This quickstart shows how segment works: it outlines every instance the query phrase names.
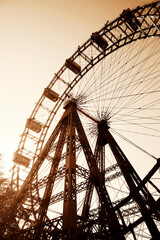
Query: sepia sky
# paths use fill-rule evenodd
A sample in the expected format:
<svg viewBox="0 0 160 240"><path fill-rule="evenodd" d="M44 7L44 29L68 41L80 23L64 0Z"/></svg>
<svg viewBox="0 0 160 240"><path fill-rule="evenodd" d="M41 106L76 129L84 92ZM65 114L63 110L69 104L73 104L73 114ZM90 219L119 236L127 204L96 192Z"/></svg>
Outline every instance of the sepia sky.
<svg viewBox="0 0 160 240"><path fill-rule="evenodd" d="M27 119L30 115L35 105L42 93L44 88L48 85L54 75L61 67L64 63L66 59L70 57L75 51L79 45L81 45L90 37L91 33L100 29L105 24L107 20L111 21L115 18L119 16L123 9L135 7L151 1L139 0L65 0L0 0L0 91L0 151L8 169L10 168L13 155L17 148L20 134L22 133Z"/></svg>

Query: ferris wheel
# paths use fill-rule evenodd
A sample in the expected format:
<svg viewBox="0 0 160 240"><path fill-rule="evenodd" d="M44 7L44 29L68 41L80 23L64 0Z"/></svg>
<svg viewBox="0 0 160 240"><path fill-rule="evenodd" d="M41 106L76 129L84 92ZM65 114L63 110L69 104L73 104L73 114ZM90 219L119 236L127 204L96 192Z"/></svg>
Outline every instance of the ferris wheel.
<svg viewBox="0 0 160 240"><path fill-rule="evenodd" d="M132 9L125 9L120 16L111 22L107 22L99 31L92 33L89 39L74 52L72 56L68 58L43 92L33 111L27 120L24 131L21 136L18 148L14 155L12 175L12 188L18 193L13 205L17 210L15 215L21 234L16 236L19 239L41 239L134 239L160 239L160 184L159 180L160 154L159 144L160 140L160 16L160 1Z"/></svg>

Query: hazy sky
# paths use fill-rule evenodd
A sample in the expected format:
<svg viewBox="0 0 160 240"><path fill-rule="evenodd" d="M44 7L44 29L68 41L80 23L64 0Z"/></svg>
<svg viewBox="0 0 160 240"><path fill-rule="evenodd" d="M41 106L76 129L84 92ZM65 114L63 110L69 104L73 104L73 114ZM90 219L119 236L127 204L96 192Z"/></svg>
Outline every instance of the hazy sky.
<svg viewBox="0 0 160 240"><path fill-rule="evenodd" d="M72 55L79 45L81 45L90 37L91 33L97 31L105 24L107 20L112 20L120 15L123 9L131 8L150 2L143 0L53 0L0 0L0 90L0 151L3 155L3 158L9 167L14 152L16 151L19 140L19 136L23 131L27 119L30 115L35 105L42 93L44 88L49 84L55 72L59 70L64 63L66 59Z"/></svg>

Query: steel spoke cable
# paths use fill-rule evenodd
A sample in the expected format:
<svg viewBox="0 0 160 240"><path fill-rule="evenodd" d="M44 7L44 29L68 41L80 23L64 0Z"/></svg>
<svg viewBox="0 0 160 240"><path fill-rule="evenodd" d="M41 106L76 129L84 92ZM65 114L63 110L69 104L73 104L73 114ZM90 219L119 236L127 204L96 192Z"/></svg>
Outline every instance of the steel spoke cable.
<svg viewBox="0 0 160 240"><path fill-rule="evenodd" d="M132 119L129 118L124 120L128 121L126 120L130 121L131 124L130 124L127 122L120 121L121 117L120 119L117 118L115 122L110 121L110 122L113 128L113 126L127 126L128 124L128 126L135 122L136 123L137 123L138 125L139 121L138 118L136 121L134 118L134 122ZM158 125L159 127L160 123L160 119L156 119L156 122L150 122L148 118L146 122L140 122L142 125Z"/></svg>
<svg viewBox="0 0 160 240"><path fill-rule="evenodd" d="M152 115L148 116L148 113L146 116L136 115L138 111L135 110L133 113L133 110L131 114L129 113L128 115L128 112L123 114L124 113L118 114L117 113L117 118L118 116L122 118L120 119L127 118L129 120L135 121L139 120L138 121L142 119L145 120L150 120L148 121L153 120L158 121L160 120L160 116L158 115ZM145 110L143 109L140 110L144 112L145 115ZM152 113L151 109L149 110L150 114ZM160 109L158 109L156 109L156 113L157 111L158 110L160 111ZM149 122L153 124L153 123L157 124L154 122Z"/></svg>
<svg viewBox="0 0 160 240"><path fill-rule="evenodd" d="M91 102L93 99L92 97L91 99L87 99L87 102ZM94 100L98 100L99 99L94 97ZM106 93L104 93L104 98L106 95ZM101 97L102 102L103 100ZM102 97L102 95L100 96ZM107 100L109 100L108 98ZM105 98L104 99L105 101Z"/></svg>
<svg viewBox="0 0 160 240"><path fill-rule="evenodd" d="M128 58L125 62L125 65L128 65L131 60L136 61L136 57L137 59L139 55L143 50L142 48L140 51L141 46L141 44L139 48L138 54L134 55L133 56L128 62ZM128 76L132 68L130 67L130 68L126 70L128 71L123 71L123 74L125 73L129 73L128 74ZM119 82L122 77L122 75L121 73L118 77L119 77L118 81L119 79ZM127 78L127 76L127 74L125 74L126 76L125 78L123 78L124 83L125 82ZM131 64L132 67L133 63L133 61ZM131 55L129 54L129 52L127 56ZM132 47L131 51L133 50L133 49ZM131 46L133 47L134 45Z"/></svg>
<svg viewBox="0 0 160 240"><path fill-rule="evenodd" d="M139 127L144 129L153 131L154 132L160 132L160 130L152 128L142 125L139 123L131 122L127 120L120 120L123 121L128 124Z"/></svg>
<svg viewBox="0 0 160 240"><path fill-rule="evenodd" d="M147 109L152 110L158 110L160 109L155 107L155 108L153 107L157 105L158 104L159 104L160 100L159 99L154 101L158 101L159 102L154 104L153 103L152 101L151 103L141 106L143 107L127 107L125 108L116 106L113 108L117 109L126 110L124 109L129 110L136 111L145 110L149 110ZM148 105L148 109L147 107Z"/></svg>
<svg viewBox="0 0 160 240"><path fill-rule="evenodd" d="M104 93L103 96L101 93L101 97L105 97L108 93ZM107 100L111 100L114 99L114 98L107 98ZM121 97L120 95L119 97L115 97L116 100L117 99L121 98ZM92 100L94 98L89 99L87 100L88 102ZM98 100L98 97L95 97L94 100ZM133 84L132 83L132 85L133 85ZM121 89L120 88L120 90L121 90ZM117 91L118 91L118 90L117 89ZM103 99L102 98L102 100L103 100ZM109 107L108 106L108 108L109 108ZM110 108L111 108L111 107L110 106Z"/></svg>
<svg viewBox="0 0 160 240"><path fill-rule="evenodd" d="M88 92L92 87L93 89L92 91L96 90L95 89L95 84L94 80L95 72L98 72L99 73L98 80L100 79L100 72L98 70L101 65L99 62L97 65L93 67L93 69L89 71L88 76L85 75L83 78L84 84L83 86L80 81L79 85L81 86L80 94L81 93L83 95L87 95L90 93ZM79 95L79 93L76 94Z"/></svg>
<svg viewBox="0 0 160 240"><path fill-rule="evenodd" d="M145 64L146 62L148 58L146 58L145 60ZM134 88L133 90L132 88L132 92L136 89ZM148 57L149 55L151 53L148 53ZM143 66L144 68L144 63ZM131 92L131 90L129 91ZM155 47L156 47L156 46L155 45ZM142 63L143 63L143 62L142 61ZM140 67L141 67L141 66L140 65Z"/></svg>
<svg viewBox="0 0 160 240"><path fill-rule="evenodd" d="M112 99L121 99L119 98L124 99L132 97L137 97L134 103L138 101L140 99L137 100L138 97L144 96L148 95L147 96L149 95L147 94L158 93L160 92L160 88L159 90L155 90L146 92L134 93L129 94L125 95L122 97L123 96L119 97L115 97ZM120 109L125 109L125 105L124 107L116 107ZM110 98L107 98L107 100L110 100ZM116 112L114 115L115 115L118 113ZM90 101L93 100L92 98ZM132 104L127 104L130 105Z"/></svg>
<svg viewBox="0 0 160 240"><path fill-rule="evenodd" d="M132 97L132 99L129 99L127 103L124 104L126 105L123 105L124 108L130 106L131 106L141 100L142 100L142 98L146 97L148 94L153 93L160 92L158 91L150 91L148 92L142 92L133 94L129 94L125 96L123 96L123 98ZM116 112L115 111L114 115L118 113L120 111ZM147 84L148 88L149 90L150 88ZM157 81L158 82L153 85L155 85L159 82ZM157 74L156 79L158 76ZM136 99L135 97L136 95Z"/></svg>
<svg viewBox="0 0 160 240"><path fill-rule="evenodd" d="M124 89L126 89L126 87L138 86L137 85L137 83L141 82L141 83L143 82L144 84L144 79L145 81L146 82L151 81L155 79L155 76L151 77L146 79L145 80L145 76L142 77L142 76L138 79L133 79L135 80L130 83L125 84L127 85L123 85L123 86L116 89L115 92L120 93L118 92ZM109 95L109 93L113 93L115 91L113 90L110 92L105 92L105 95ZM159 75L160 70L153 73L153 74L157 73L157 78ZM148 66L148 68L143 71L145 71L150 68ZM107 90L110 90L110 88L107 88ZM113 97L109 99L113 99L112 98L114 99L115 98ZM136 74L132 75L135 76L136 76ZM133 76L128 77L130 78ZM101 96L103 96L102 93ZM121 97L120 95L119 98ZM158 62L157 64L159 64Z"/></svg>
<svg viewBox="0 0 160 240"><path fill-rule="evenodd" d="M124 80L123 81L123 85L122 84L119 86L123 86L125 83L127 80L132 68L133 62L137 60L135 59L137 59L139 55L142 50L140 52L141 45L139 46L139 50L138 52L139 54L133 56L133 61L132 63L130 59L129 61L129 55L130 57L131 52L132 52L135 45L135 43L130 45L133 47L131 48L130 48L127 54L128 59L127 57L125 60L125 66L126 67L122 69L123 71L123 72L121 71L119 75L118 73L118 79L120 83L121 81L121 79ZM129 67L126 71L125 68L128 68L127 67L130 62L131 66L132 67ZM123 93L124 92L127 91L127 88L123 89L125 90L120 94L123 95ZM112 106L113 106L117 104L117 102L116 100L114 104L114 101ZM125 77L124 75L123 79L122 78L122 75L123 75L125 74ZM114 93L112 97L116 96L115 95ZM132 81L128 82L131 83L131 82ZM118 96L118 93L117 94Z"/></svg>
<svg viewBox="0 0 160 240"><path fill-rule="evenodd" d="M100 85L99 87L101 87Z"/></svg>
<svg viewBox="0 0 160 240"><path fill-rule="evenodd" d="M92 88L90 86L89 89L90 91L88 92L88 89L86 89L86 92L90 93L92 91L94 93L94 89L92 90ZM100 90L102 87L104 87L104 85L99 85ZM99 77L96 76L97 82L99 80ZM105 83L108 85L110 82ZM94 82L93 82L93 86L94 86ZM112 80L111 81L112 82ZM88 81L89 82L89 81ZM104 84L104 83L103 83ZM85 95L85 94L84 94ZM87 94L86 95L87 95ZM88 95L89 95L89 94Z"/></svg>
<svg viewBox="0 0 160 240"><path fill-rule="evenodd" d="M133 46L132 43L130 46L129 44L129 49L128 51L128 47L125 52L125 57L123 58L122 59L122 55L121 54L121 58L117 58L117 54L115 57L115 60L113 60L117 63L118 61L117 67L114 68L114 62L113 64L114 72L112 69L112 74L108 76L108 79L117 79L118 82L119 78L119 70L120 72L120 76L122 72L124 72L126 66L125 62L126 63L129 57L129 54L127 54L127 60L126 58L126 53L127 53L132 50ZM113 80L112 83L111 88L112 90L114 85L118 87L118 86L117 82L116 85ZM107 107L110 106L110 102L108 100L108 104ZM123 50L122 48L120 52L124 51ZM123 60L124 60L123 65L122 62ZM115 94L112 94L112 98L113 96ZM118 72L118 77L117 75Z"/></svg>
<svg viewBox="0 0 160 240"><path fill-rule="evenodd" d="M150 71L147 76L152 72ZM134 88L132 91L132 93L134 89L135 90ZM147 70L146 73L148 72ZM146 58L145 60L147 60ZM146 64L146 61L145 62ZM144 66L144 65L143 64L143 66ZM155 69L155 68L154 67L154 69ZM152 71L153 71L153 70L152 69ZM131 92L131 91L130 90L130 92Z"/></svg>
<svg viewBox="0 0 160 240"><path fill-rule="evenodd" d="M115 120L110 123L112 123L112 127L115 122L116 125L116 121L118 120L114 119ZM125 122L126 125L131 124L133 123ZM120 121L121 122L120 118L118 121L119 122ZM121 118L122 120L122 117ZM123 123L124 125L124 122Z"/></svg>
<svg viewBox="0 0 160 240"><path fill-rule="evenodd" d="M127 109L130 105L131 107L131 103L133 106L133 103L135 103L139 100L138 97L139 96L143 94L146 95L145 91L144 93L142 92L138 92L140 93L136 93L130 94L132 93L127 93L127 95L119 96L117 98L117 102L118 104L113 107L114 111L112 114L110 113L111 116L113 116L120 112L121 110L122 109ZM118 105L119 109L118 111L115 111L115 108L116 110L115 106L117 107ZM138 84L135 84L135 88L137 87L136 85ZM135 98L136 97L138 98Z"/></svg>
<svg viewBox="0 0 160 240"><path fill-rule="evenodd" d="M124 112L124 114L122 110L122 113L119 113L115 116L119 117L118 116L122 118L120 119L127 118L130 120L138 120L142 119L147 120L152 120L159 121L160 115L157 115L158 114L157 111L160 111L160 107L159 110L157 107L156 111L156 116L154 112L155 112L155 109L147 109L147 113L146 116L144 115L146 111L146 109L140 108L142 109L137 109L137 108L129 112ZM139 115L137 114L141 113L143 114ZM154 115L152 113L153 111Z"/></svg>
<svg viewBox="0 0 160 240"><path fill-rule="evenodd" d="M141 113L146 110L150 112L151 113L151 111L157 110L156 111L160 110L160 108L154 108L152 107L160 103L160 102L159 98L158 100L152 102L149 104L141 106L143 107L137 108L131 108L131 109L129 108L127 109L132 111L128 111L127 114L130 114L131 117L132 115L140 112ZM124 112L122 111L126 108L121 108L121 112ZM148 108L146 107L147 105L148 107ZM150 116L151 119L151 114ZM118 117L118 114L117 115ZM114 120L114 117L113 118Z"/></svg>
<svg viewBox="0 0 160 240"><path fill-rule="evenodd" d="M148 95L155 93L159 93L160 90L154 90L156 91L142 92L138 94L133 94L126 96L123 97L127 99L128 97L132 97L133 98L129 101L128 102L127 106L131 106L138 102L139 104L139 101L145 98L145 100L147 96L148 98ZM126 105L122 107L124 108L125 110ZM114 114L115 116L119 111ZM149 90L149 87L148 88Z"/></svg>
<svg viewBox="0 0 160 240"><path fill-rule="evenodd" d="M146 122L141 122L141 124L142 124L146 125L144 124L149 125L160 125L160 118L158 119L153 119L152 117L152 120L158 121L156 122L150 122L148 117ZM118 119L117 117L116 121L112 122L111 120L112 126L115 125L123 126L129 124L127 123L121 122L120 120L121 118ZM136 122L138 121L139 123L139 118L135 119L128 118L127 120L131 121Z"/></svg>
<svg viewBox="0 0 160 240"><path fill-rule="evenodd" d="M117 97L112 98L114 97L110 98L107 97L106 100L111 100L115 98L115 99L119 99L122 98L121 96L117 96ZM135 96L138 95L136 96L140 95L138 93L134 95L128 95L128 94L124 96L123 97L124 98L125 97ZM101 93L101 97L105 97L107 95L105 92L103 96ZM88 99L87 102L90 102L94 99L92 98L90 99ZM98 100L98 96L97 99L95 96L94 100ZM105 98L103 99L104 98L101 99L102 101L105 100ZM115 107L112 108L119 108L117 106ZM111 108L112 107L107 107L107 108ZM137 85L136 83L134 86ZM151 78L150 80L152 80Z"/></svg>
<svg viewBox="0 0 160 240"><path fill-rule="evenodd" d="M145 133L147 132L134 131L122 129L114 128L114 130L120 132L120 131L123 132L133 133L137 135L141 135L153 137L157 137L160 138L160 135L151 134Z"/></svg>
<svg viewBox="0 0 160 240"><path fill-rule="evenodd" d="M124 57L124 59L125 59L125 58ZM97 73L97 70L96 71ZM113 72L113 74L114 74L114 73ZM88 82L89 82L89 81L88 80Z"/></svg>
<svg viewBox="0 0 160 240"><path fill-rule="evenodd" d="M155 106L160 103L160 99L156 99L158 100L155 100L142 106L142 109L150 109L153 110L151 109L156 110L158 108L153 108L154 105ZM151 108L151 107L152 107L152 108Z"/></svg>
<svg viewBox="0 0 160 240"><path fill-rule="evenodd" d="M127 138L125 137L121 134L113 129L111 129L112 132L127 142L135 147L149 156L156 160L157 160L157 158L142 148L140 147L136 144Z"/></svg>
<svg viewBox="0 0 160 240"><path fill-rule="evenodd" d="M121 89L117 89L120 90L121 90L127 86L130 88L131 87L135 87L133 86L137 87L137 82L139 82L139 80L143 80L142 76L141 78L136 81L134 81L131 85L129 84L125 86ZM152 78L145 80L145 82L150 81L150 83L152 79L153 81L155 79L154 75L153 78ZM117 100L119 98L120 100L121 96L117 96ZM140 85L142 83L141 81ZM113 108L115 107L114 105ZM158 75L157 76L158 78ZM115 99L116 99L116 98L115 97Z"/></svg>
<svg viewBox="0 0 160 240"><path fill-rule="evenodd" d="M149 89L150 89L149 85L148 88ZM131 104L130 101L129 104ZM143 90L139 90L141 91ZM157 75L157 77L158 77L158 76ZM155 84L156 84L156 83L155 82ZM152 85L152 87L153 87L153 86ZM141 93L142 92L140 92L140 93ZM137 93L137 95L138 95L138 94ZM139 95L140 95L140 94L139 93ZM134 95L133 94L133 96L134 96ZM134 99L133 98L133 100L134 100ZM137 101L137 100L136 99L136 101Z"/></svg>
<svg viewBox="0 0 160 240"><path fill-rule="evenodd" d="M116 53L112 54L111 55L108 60L108 64L109 63L108 65L107 62L104 68L104 71L106 72L106 74L105 76L103 71L103 82L107 81L108 83L107 79L110 79L110 76L115 73L114 67L114 63L118 57L118 59L121 58L122 58L122 54L121 53L120 55L121 51L118 51L117 55ZM109 86L106 87L111 88L113 84L111 80L109 83ZM104 89L104 85L100 85L103 87L100 89ZM104 103L104 108L107 107L107 105L106 107ZM117 65L117 70L118 68L118 63ZM105 71L105 70L106 69L109 71ZM105 90L104 93L106 92ZM109 106L109 103L108 104Z"/></svg>

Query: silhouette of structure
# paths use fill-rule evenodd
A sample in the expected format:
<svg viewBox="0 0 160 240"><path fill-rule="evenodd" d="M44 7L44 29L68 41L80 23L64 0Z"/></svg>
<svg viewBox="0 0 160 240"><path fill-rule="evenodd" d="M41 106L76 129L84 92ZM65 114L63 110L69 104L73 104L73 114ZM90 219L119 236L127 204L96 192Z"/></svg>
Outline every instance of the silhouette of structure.
<svg viewBox="0 0 160 240"><path fill-rule="evenodd" d="M15 216L20 230L16 239L110 239L114 240L133 239L160 239L160 192L157 180L159 176L160 159L153 156L153 152L142 148L144 144L148 144L148 139L154 150L155 145L151 141L156 131L156 140L159 141L159 131L157 122L159 118L159 97L160 81L159 77L160 65L159 61L160 11L159 1L147 5L138 7L133 10L127 9L116 19L112 22L108 22L101 30L92 34L88 41L83 44L65 63L45 90L27 122L18 147L13 160L14 164L12 176L12 188L18 192L12 207L16 209ZM147 163L151 158L154 164L144 176L140 177L132 163L139 162L144 158ZM132 141L128 138L134 135L120 135L117 125L122 131L136 134ZM142 145L136 145L137 137ZM126 149L123 140L128 144ZM118 132L118 137L114 134Z"/></svg>

